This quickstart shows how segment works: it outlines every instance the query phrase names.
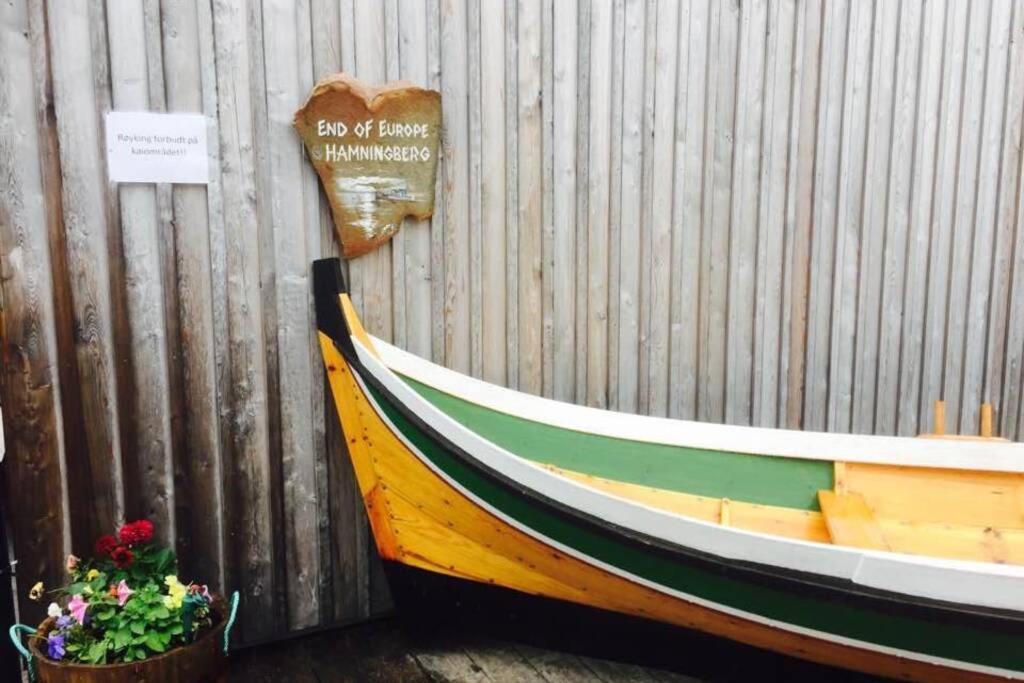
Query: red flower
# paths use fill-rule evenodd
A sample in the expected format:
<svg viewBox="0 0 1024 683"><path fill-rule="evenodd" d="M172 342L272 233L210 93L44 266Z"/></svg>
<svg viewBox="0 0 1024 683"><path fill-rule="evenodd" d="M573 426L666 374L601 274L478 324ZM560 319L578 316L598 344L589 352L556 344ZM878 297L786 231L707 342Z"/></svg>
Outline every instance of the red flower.
<svg viewBox="0 0 1024 683"><path fill-rule="evenodd" d="M111 552L111 557L113 560L116 567L120 569L125 569L131 566L134 560L133 552L124 546L118 546Z"/></svg>
<svg viewBox="0 0 1024 683"><path fill-rule="evenodd" d="M154 528L153 524L148 520L143 519L138 521L124 524L119 531L119 536L122 543L129 546L150 542L153 538Z"/></svg>
<svg viewBox="0 0 1024 683"><path fill-rule="evenodd" d="M95 551L98 556L110 556L118 544L117 539L111 535L104 535L98 539L95 545Z"/></svg>

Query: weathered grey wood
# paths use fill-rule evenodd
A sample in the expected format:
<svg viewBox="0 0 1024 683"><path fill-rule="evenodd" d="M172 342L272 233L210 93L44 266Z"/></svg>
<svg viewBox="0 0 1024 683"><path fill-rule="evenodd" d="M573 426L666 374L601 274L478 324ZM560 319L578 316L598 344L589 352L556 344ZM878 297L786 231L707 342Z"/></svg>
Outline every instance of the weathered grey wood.
<svg viewBox="0 0 1024 683"><path fill-rule="evenodd" d="M797 8L794 2L783 2L768 8L768 36L764 77L763 142L764 156L760 170L757 247L755 253L756 288L753 297L753 344L751 394L751 423L761 426L776 426L782 402L780 387L784 342L784 289L791 275L791 252L787 252L787 228L793 221L787 217L793 179L790 166L791 145L799 137L793 135L789 123L796 120L793 109L800 82L799 76L790 79L789 73L795 65Z"/></svg>
<svg viewBox="0 0 1024 683"><path fill-rule="evenodd" d="M977 433L980 425L979 408L982 402L994 402L996 411L1000 409L998 394L990 395L986 392L985 369L987 348L990 333L988 321L990 315L997 240L996 225L1001 173L1000 160L1004 152L1004 123L1008 78L1009 41L1011 36L1012 3L1008 0L994 2L991 9L984 81L985 92L979 138L980 145L977 176L973 190L976 200L973 216L974 235L966 304L964 315L966 325L963 358L960 422L959 429L965 433Z"/></svg>
<svg viewBox="0 0 1024 683"><path fill-rule="evenodd" d="M764 109L764 85L767 32L767 2L752 2L743 4L740 18L739 53L737 69L737 95L733 142L735 146L732 170L732 204L729 215L728 290L726 329L725 420L730 423L749 424L751 419L751 405L753 386L753 358L756 284L757 280L758 216L762 199L759 183L763 153L762 121Z"/></svg>
<svg viewBox="0 0 1024 683"><path fill-rule="evenodd" d="M617 243L613 241L610 246L618 255L618 267L613 270L617 274L608 282L617 313L617 342L609 360L616 368L615 404L619 410L634 412L638 410L640 336L640 263L643 238L643 159L645 50L646 9L643 0L627 0L623 13L625 24L623 28L621 104L621 152L620 181L618 197L619 206Z"/></svg>
<svg viewBox="0 0 1024 683"><path fill-rule="evenodd" d="M678 294L672 305L671 320L672 335L669 404L669 416L693 419L696 415L699 343L698 311L701 276L700 261L702 246L702 198L704 190L704 141L706 124L707 66L711 53L709 2L682 7L679 32L686 40L681 48L680 79L686 79L680 87L686 94L677 111L675 147L677 172L673 191L676 205L673 216L672 291Z"/></svg>
<svg viewBox="0 0 1024 683"><path fill-rule="evenodd" d="M225 574L242 593L244 610L251 618L242 620L248 637L268 636L273 630L272 619L256 615L271 615L273 602L270 450L267 357L264 335L264 315L260 290L260 224L267 219L257 201L256 182L258 163L254 148L257 134L254 118L254 96L250 71L252 56L249 36L236 28L248 23L244 2L218 3L213 14L220 131L221 184L226 260L226 309L228 336L229 419L229 451L225 460L225 547L231 561Z"/></svg>
<svg viewBox="0 0 1024 683"><path fill-rule="evenodd" d="M680 9L677 3L664 1L657 3L652 23L655 28L655 72L652 90L654 99L653 126L649 137L653 139L653 157L645 188L650 190L649 229L649 265L646 314L647 354L645 373L646 389L644 399L649 413L664 416L668 411L670 371L671 307L673 299L673 267L680 267L673 259L673 199L675 188L675 145L677 112L679 101L677 87L681 81L678 70L680 53L685 51L685 43L680 40Z"/></svg>
<svg viewBox="0 0 1024 683"><path fill-rule="evenodd" d="M727 327L729 270L728 265L730 215L732 206L732 172L734 157L736 87L740 9L737 5L713 3L709 22L709 80L706 106L708 111L708 128L705 132L704 196L703 200L699 299L698 342L697 419L721 422L725 416Z"/></svg>
<svg viewBox="0 0 1024 683"><path fill-rule="evenodd" d="M612 17L610 3L595 3L591 7L590 39L590 82L589 121L590 125L588 173L588 272L587 325L587 363L586 404L605 408L608 398L608 310L609 272L608 268L609 236L610 152L609 143L611 135L611 93L609 76L612 63Z"/></svg>
<svg viewBox="0 0 1024 683"><path fill-rule="evenodd" d="M292 128L293 103L304 97L299 48L295 37L303 33L286 27L303 25L292 3L264 3L264 46L268 95L267 103L272 185L272 218L276 283L277 335L283 492L288 596L288 615L290 628L305 628L319 623L320 550L317 535L310 533L317 528L316 444L312 419L313 405L322 401L313 380L312 325L309 289L309 263L319 252L319 239L314 244L303 229L314 224L319 238L319 224L313 217L303 193L311 189L303 180L303 172L307 167Z"/></svg>
<svg viewBox="0 0 1024 683"><path fill-rule="evenodd" d="M914 171L911 192L910 223L908 237L903 316L900 349L899 390L900 408L896 431L904 436L926 431L926 421L931 414L931 408L924 409L922 370L925 366L924 349L930 255L932 241L933 191L938 191L935 183L937 171L940 95L943 81L944 9L936 2L928 6L922 21L921 37L922 49L921 58L922 72L919 76L919 99L914 124Z"/></svg>
<svg viewBox="0 0 1024 683"><path fill-rule="evenodd" d="M440 52L443 117L442 164L439 174L444 180L438 198L444 223L443 294L443 360L448 366L469 373L471 365L469 279L470 274L468 101L467 42L467 5L465 0L451 0L440 3Z"/></svg>
<svg viewBox="0 0 1024 683"><path fill-rule="evenodd" d="M882 433L896 434L900 412L900 341L903 316L912 314L904 309L904 299L910 243L910 228L913 209L914 136L915 118L923 96L919 71L924 48L922 37L922 6L909 4L901 8L895 68L894 102L891 144L884 152L892 155L892 167L887 179L888 205L884 219L885 236L877 362L877 386L871 397L870 387L875 383L868 376L859 388L863 402L861 410L872 409L874 414L873 429Z"/></svg>
<svg viewBox="0 0 1024 683"><path fill-rule="evenodd" d="M0 196L0 402L4 410L6 455L5 495L14 539L18 540L19 593L23 593L37 577L48 584L63 580L62 556L71 548L71 539L61 402L61 385L48 234L47 187L44 168L45 120L40 115L33 63L39 43L39 28L28 2L13 2L0 7L0 115L0 173L5 189ZM42 617L42 607L22 605L18 615L26 621Z"/></svg>
<svg viewBox="0 0 1024 683"><path fill-rule="evenodd" d="M75 348L80 384L72 389L80 395L88 462L68 462L68 474L80 483L88 482L88 489L79 485L71 492L77 532L82 535L81 548L88 548L87 538L105 533L124 517L124 493L121 464L121 440L113 330L113 313L110 278L110 240L117 239L107 208L106 185L98 175L106 167L101 156L103 135L93 78L106 70L94 62L105 59L105 54L94 57L89 14L102 8L83 1L48 5L48 17L59 11L61 21L47 21L58 138L60 142L62 205L74 317L77 330Z"/></svg>
<svg viewBox="0 0 1024 683"><path fill-rule="evenodd" d="M209 193L214 187L178 185L172 189L173 230L175 250L181 361L183 382L185 433L184 450L176 459L180 488L189 490L189 505L180 507L182 553L193 570L219 578L224 564L222 474L217 363L220 356L214 324L214 300L211 252L211 226L215 226L220 214L219 204L214 216L209 209ZM178 4L161 8L161 29L166 104L169 111L204 112L203 80L204 64L200 47L199 9L190 5ZM213 75L205 68L207 81ZM216 128L209 132L216 139Z"/></svg>
<svg viewBox="0 0 1024 683"><path fill-rule="evenodd" d="M506 184L510 176L506 169L506 111L505 52L506 18L503 2L485 3L480 12L480 91L478 95L480 107L480 224L481 331L480 360L482 377L487 381L504 384L507 378L506 337Z"/></svg>
<svg viewBox="0 0 1024 683"><path fill-rule="evenodd" d="M144 506L135 513L152 518L164 543L177 539L174 499L174 469L171 433L170 386L166 329L163 306L164 299L155 186L130 184L119 188L127 302L131 336L133 381L138 413L136 428L137 479L128 483ZM146 33L143 7L138 3L111 2L108 6L108 33L113 107L123 110L147 110L151 107L146 41L138 38Z"/></svg>
<svg viewBox="0 0 1024 683"><path fill-rule="evenodd" d="M856 296L855 346L851 393L851 431L868 434L874 429L875 405L879 372L879 330L884 268L886 264L885 249L890 243L885 232L896 224L887 212L894 200L888 183L891 173L890 164L899 161L892 153L897 47L900 7L893 4L879 6L873 17L870 75L870 99L867 110L867 128L862 213ZM904 35L903 47L912 48Z"/></svg>
<svg viewBox="0 0 1024 683"><path fill-rule="evenodd" d="M953 211L957 173L956 160L961 121L960 105L964 86L964 67L967 31L967 4L962 2L953 3L950 15L945 18L945 41L943 65L943 92L940 104L937 159L929 262L928 291L923 348L923 372L919 402L919 424L923 432L931 429L931 403L945 396L942 385L943 361L946 336L945 332Z"/></svg>
<svg viewBox="0 0 1024 683"><path fill-rule="evenodd" d="M517 137L518 159L517 169L518 199L517 259L517 313L519 358L518 385L520 390L540 395L543 388L542 348L543 304L541 293L543 211L543 132L541 112L542 80L542 16L540 0L520 0L517 4L517 105L518 126Z"/></svg>
<svg viewBox="0 0 1024 683"><path fill-rule="evenodd" d="M620 267L621 263L620 244L622 225L621 221L623 200L622 186L623 176L623 90L625 38L624 0L613 0L612 5L611 45L612 55L610 75L611 87L610 137L608 226L607 343L607 408L616 410L618 406L619 307Z"/></svg>
<svg viewBox="0 0 1024 683"><path fill-rule="evenodd" d="M1004 312L995 314L1005 327L995 323L990 339L989 388L990 395L1001 395L1000 408L997 414L1000 435L1013 434L1021 404L1022 356L1024 352L1024 326L1020 323L1024 317L1024 268L1021 261L1024 257L1024 197L1021 183L1024 176L1024 72L1024 10L1015 4L1011 32L1013 44L1008 81L1005 143L998 221L999 242L996 246L997 266L995 290L1003 293L993 297L993 308L999 307Z"/></svg>
<svg viewBox="0 0 1024 683"><path fill-rule="evenodd" d="M834 265L834 249L840 177L838 173L844 72L850 7L848 3L830 2L822 9L821 60L821 73L818 97L818 112L811 222L813 232L808 295L802 427L806 429L824 430L828 416L829 384L828 372Z"/></svg>

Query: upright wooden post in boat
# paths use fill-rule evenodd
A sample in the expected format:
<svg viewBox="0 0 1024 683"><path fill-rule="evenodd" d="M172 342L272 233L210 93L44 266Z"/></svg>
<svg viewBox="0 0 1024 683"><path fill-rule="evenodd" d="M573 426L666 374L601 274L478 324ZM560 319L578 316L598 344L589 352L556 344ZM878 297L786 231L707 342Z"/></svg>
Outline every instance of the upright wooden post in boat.
<svg viewBox="0 0 1024 683"><path fill-rule="evenodd" d="M945 435L945 404L943 400L936 400L934 406L934 417L933 434L937 436L941 436Z"/></svg>
<svg viewBox="0 0 1024 683"><path fill-rule="evenodd" d="M993 438L993 412L992 405L986 402L981 404L980 419L980 436L987 438Z"/></svg>

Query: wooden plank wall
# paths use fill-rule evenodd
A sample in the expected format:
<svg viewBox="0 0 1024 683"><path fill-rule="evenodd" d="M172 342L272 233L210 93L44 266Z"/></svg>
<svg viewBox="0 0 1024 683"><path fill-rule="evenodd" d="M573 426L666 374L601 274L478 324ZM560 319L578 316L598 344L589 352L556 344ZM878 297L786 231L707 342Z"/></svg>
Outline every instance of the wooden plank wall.
<svg viewBox="0 0 1024 683"><path fill-rule="evenodd" d="M367 616L388 606L313 343L308 266L318 256L337 253L326 204L289 120L316 79L341 68L371 81L405 78L443 91L445 126L435 219L406 225L390 245L349 265L355 302L372 332L450 367L530 392L620 410L735 423L902 435L930 430L930 402L944 397L954 429L976 431L980 402L992 401L1002 435L1024 435L1024 155L1024 1L664 0L111 0L11 1L0 5L0 253L2 264L3 404L8 432L7 478L22 585L59 579L64 552L86 552L92 537L124 518L150 515L178 549L188 573L245 594L244 638L252 641ZM212 179L209 187L107 184L102 119L109 109L204 112L208 117Z"/></svg>

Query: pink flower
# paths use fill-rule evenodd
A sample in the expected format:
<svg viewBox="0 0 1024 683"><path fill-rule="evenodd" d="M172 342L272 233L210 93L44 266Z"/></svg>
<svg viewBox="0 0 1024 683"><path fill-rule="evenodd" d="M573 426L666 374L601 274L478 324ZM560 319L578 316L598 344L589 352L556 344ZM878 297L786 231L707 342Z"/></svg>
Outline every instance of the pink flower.
<svg viewBox="0 0 1024 683"><path fill-rule="evenodd" d="M117 594L119 605L123 607L129 598L134 592L133 590L129 588L125 580L123 578L117 586Z"/></svg>
<svg viewBox="0 0 1024 683"><path fill-rule="evenodd" d="M75 594L68 603L68 608L71 615L80 624L84 624L85 615L88 604L82 597L80 594Z"/></svg>

